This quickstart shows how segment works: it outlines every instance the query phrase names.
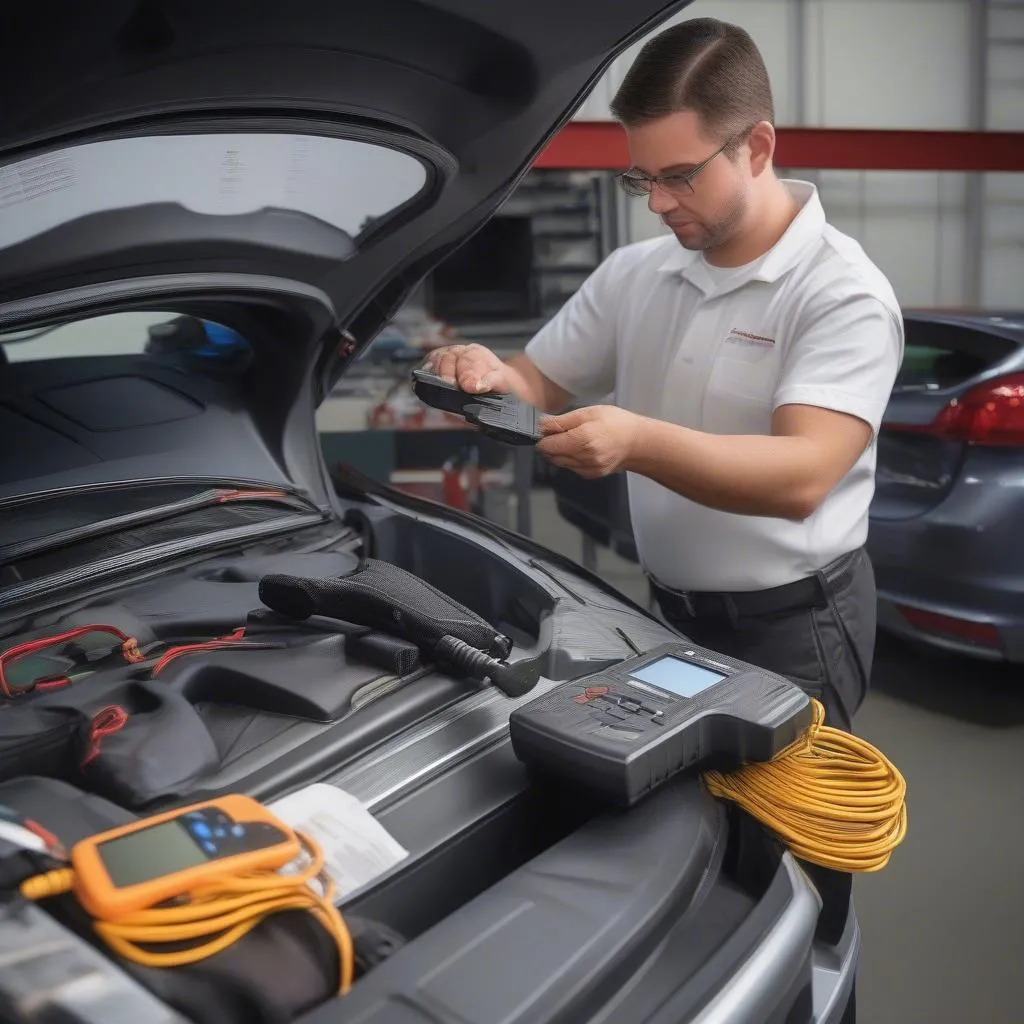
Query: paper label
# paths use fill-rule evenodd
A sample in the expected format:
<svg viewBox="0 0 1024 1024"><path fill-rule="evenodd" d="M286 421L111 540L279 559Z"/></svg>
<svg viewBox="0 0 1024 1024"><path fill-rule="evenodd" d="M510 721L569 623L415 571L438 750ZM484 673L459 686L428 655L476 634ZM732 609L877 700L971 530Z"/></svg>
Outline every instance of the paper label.
<svg viewBox="0 0 1024 1024"><path fill-rule="evenodd" d="M383 874L407 857L408 853L373 816L357 798L334 786L320 783L302 789L268 805L268 809L292 827L311 836L323 848L326 867L336 886L336 899L341 899Z"/></svg>

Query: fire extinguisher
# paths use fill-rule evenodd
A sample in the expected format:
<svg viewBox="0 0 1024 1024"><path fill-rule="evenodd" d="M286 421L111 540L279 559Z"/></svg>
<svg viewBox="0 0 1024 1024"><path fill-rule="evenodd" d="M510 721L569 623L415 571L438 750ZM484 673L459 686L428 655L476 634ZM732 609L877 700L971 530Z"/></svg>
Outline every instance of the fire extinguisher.
<svg viewBox="0 0 1024 1024"><path fill-rule="evenodd" d="M461 451L446 460L442 468L442 487L443 499L446 505L464 511L476 511L479 504L481 476L479 466L479 452L475 446L467 451Z"/></svg>

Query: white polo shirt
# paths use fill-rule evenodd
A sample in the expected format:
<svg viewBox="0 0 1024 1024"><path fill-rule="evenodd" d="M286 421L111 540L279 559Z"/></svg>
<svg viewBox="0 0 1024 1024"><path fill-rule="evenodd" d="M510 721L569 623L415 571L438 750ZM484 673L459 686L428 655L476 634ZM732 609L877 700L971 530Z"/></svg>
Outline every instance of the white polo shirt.
<svg viewBox="0 0 1024 1024"><path fill-rule="evenodd" d="M873 427L872 441L853 467L812 515L802 522L721 512L690 501L649 479L629 473L630 512L644 570L670 588L692 591L742 591L769 588L808 576L866 540L876 461L876 435L904 352L901 308L889 283L856 241L828 225L815 187L807 182L784 182L802 208L780 241L764 256L740 268L718 269L668 236L623 247L610 255L526 349L527 355L547 377L580 399L596 401L613 394L616 405L643 415L716 434L770 434L772 410L787 403L813 405L858 416Z"/></svg>

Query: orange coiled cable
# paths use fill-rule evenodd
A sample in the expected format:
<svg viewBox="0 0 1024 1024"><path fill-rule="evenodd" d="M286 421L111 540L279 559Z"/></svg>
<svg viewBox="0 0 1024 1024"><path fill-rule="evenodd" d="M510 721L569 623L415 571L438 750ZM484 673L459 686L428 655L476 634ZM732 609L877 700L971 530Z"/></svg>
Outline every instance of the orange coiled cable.
<svg viewBox="0 0 1024 1024"><path fill-rule="evenodd" d="M798 858L827 868L848 872L875 872L886 866L894 849L902 842L907 832L906 782L896 767L870 743L841 730L824 725L824 708L818 700L813 700L814 718L806 734L770 762L749 764L731 773L707 771L702 778L712 795L736 803L778 836Z"/></svg>

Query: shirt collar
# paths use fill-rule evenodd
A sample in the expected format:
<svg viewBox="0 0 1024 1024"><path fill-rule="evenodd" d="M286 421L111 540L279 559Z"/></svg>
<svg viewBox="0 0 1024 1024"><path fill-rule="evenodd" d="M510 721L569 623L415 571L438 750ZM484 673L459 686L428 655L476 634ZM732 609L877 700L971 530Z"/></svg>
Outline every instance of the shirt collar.
<svg viewBox="0 0 1024 1024"><path fill-rule="evenodd" d="M730 291L752 280L774 282L795 266L810 247L818 243L826 225L826 219L817 189L812 182L784 179L783 183L790 193L800 204L800 210L778 242L764 255L751 263L749 275L736 275L722 291ZM706 294L716 289L716 282L700 254L687 251L680 246L658 267L659 271L679 274Z"/></svg>

